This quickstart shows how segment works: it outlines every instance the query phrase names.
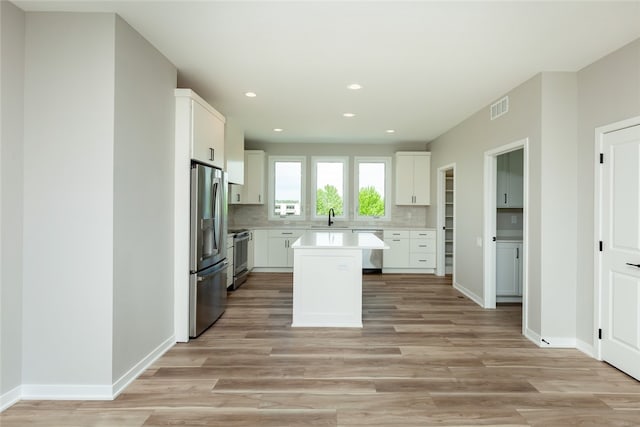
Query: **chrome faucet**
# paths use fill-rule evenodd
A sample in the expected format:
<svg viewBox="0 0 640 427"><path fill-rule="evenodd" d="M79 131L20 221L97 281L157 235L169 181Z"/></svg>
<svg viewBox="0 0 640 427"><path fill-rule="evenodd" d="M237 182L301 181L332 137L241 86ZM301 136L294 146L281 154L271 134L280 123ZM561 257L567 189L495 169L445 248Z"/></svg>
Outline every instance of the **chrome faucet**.
<svg viewBox="0 0 640 427"><path fill-rule="evenodd" d="M330 226L335 222L331 220L332 214L335 219L335 212L333 208L331 208L329 209L328 218L328 226Z"/></svg>

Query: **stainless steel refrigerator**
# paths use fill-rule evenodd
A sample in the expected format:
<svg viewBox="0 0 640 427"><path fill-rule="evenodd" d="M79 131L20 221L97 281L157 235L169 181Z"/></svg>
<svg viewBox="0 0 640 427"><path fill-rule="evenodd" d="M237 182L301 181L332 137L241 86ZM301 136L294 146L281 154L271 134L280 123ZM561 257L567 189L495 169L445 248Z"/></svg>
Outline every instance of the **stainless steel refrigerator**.
<svg viewBox="0 0 640 427"><path fill-rule="evenodd" d="M215 322L222 314L226 308L227 294L227 281L228 267L226 243L227 235L226 195L227 183L226 173L219 169L192 161L191 168L191 217L190 262L190 280L189 337L197 337Z"/></svg>

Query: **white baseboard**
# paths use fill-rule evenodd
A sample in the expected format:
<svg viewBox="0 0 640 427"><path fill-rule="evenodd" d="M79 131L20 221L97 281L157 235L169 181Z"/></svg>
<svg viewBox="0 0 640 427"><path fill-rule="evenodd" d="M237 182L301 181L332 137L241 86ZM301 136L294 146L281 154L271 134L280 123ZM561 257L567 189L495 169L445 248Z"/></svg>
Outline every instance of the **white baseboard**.
<svg viewBox="0 0 640 427"><path fill-rule="evenodd" d="M19 401L22 395L22 386L19 385L13 389L1 395L0 396L0 413L14 404Z"/></svg>
<svg viewBox="0 0 640 427"><path fill-rule="evenodd" d="M112 395L111 399L115 399L125 388L141 374L167 351L175 345L176 341L174 336L171 336L129 370L129 371L119 378L112 386Z"/></svg>
<svg viewBox="0 0 640 427"><path fill-rule="evenodd" d="M541 336L535 332L530 329L526 328L523 335L535 344L540 347L541 345Z"/></svg>
<svg viewBox="0 0 640 427"><path fill-rule="evenodd" d="M579 339L576 339L576 348L589 356L593 358L596 358L595 353L595 349L593 345L593 344L588 343Z"/></svg>
<svg viewBox="0 0 640 427"><path fill-rule="evenodd" d="M454 289L458 290L460 292L480 306L484 308L484 303L483 298L482 298L476 294L465 288L456 282L453 285Z"/></svg>
<svg viewBox="0 0 640 427"><path fill-rule="evenodd" d="M551 348L576 348L576 339L569 337L540 337L540 347Z"/></svg>
<svg viewBox="0 0 640 427"><path fill-rule="evenodd" d="M56 384L52 385L28 384L22 384L22 394L21 399L26 400L112 400L112 389L111 385L71 385L67 384L61 385Z"/></svg>
<svg viewBox="0 0 640 427"><path fill-rule="evenodd" d="M431 269L401 268L383 268L381 273L390 274L435 274L435 269Z"/></svg>
<svg viewBox="0 0 640 427"><path fill-rule="evenodd" d="M112 384L98 385L59 385L55 384L51 385L27 384L22 385L20 398L26 400L113 400L134 380L175 344L175 337L171 336L152 351Z"/></svg>
<svg viewBox="0 0 640 427"><path fill-rule="evenodd" d="M252 271L253 272L259 273L264 272L273 273L271 272L278 273L292 273L294 268L290 267L254 267Z"/></svg>

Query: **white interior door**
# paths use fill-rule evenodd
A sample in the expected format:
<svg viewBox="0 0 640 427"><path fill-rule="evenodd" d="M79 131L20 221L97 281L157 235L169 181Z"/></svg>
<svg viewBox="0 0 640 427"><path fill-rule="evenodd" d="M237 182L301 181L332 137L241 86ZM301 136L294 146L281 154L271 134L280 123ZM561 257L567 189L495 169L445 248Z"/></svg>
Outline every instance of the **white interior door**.
<svg viewBox="0 0 640 427"><path fill-rule="evenodd" d="M623 371L640 380L640 125L604 134L603 143L604 162L602 172L602 236L604 244L604 250L602 254L602 334L601 353L604 360Z"/></svg>

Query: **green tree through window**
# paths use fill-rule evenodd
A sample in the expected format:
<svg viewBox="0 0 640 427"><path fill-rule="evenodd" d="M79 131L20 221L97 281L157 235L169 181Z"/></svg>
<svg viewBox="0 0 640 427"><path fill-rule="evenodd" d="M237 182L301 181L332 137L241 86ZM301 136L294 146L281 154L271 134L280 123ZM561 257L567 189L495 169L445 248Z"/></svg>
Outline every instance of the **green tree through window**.
<svg viewBox="0 0 640 427"><path fill-rule="evenodd" d="M358 197L359 207L359 215L364 216L384 216L384 209L385 207L384 200L378 192L373 186L368 186L360 189Z"/></svg>
<svg viewBox="0 0 640 427"><path fill-rule="evenodd" d="M329 209L334 208L335 215L339 216L343 214L343 201L341 196L340 196L336 187L332 185L325 185L324 188L318 188L316 198L316 215L328 215Z"/></svg>

